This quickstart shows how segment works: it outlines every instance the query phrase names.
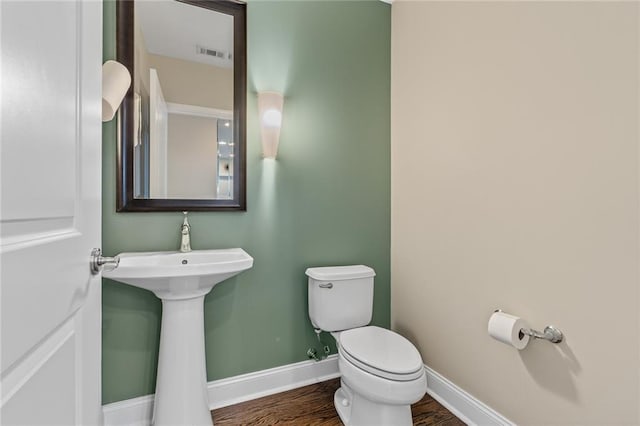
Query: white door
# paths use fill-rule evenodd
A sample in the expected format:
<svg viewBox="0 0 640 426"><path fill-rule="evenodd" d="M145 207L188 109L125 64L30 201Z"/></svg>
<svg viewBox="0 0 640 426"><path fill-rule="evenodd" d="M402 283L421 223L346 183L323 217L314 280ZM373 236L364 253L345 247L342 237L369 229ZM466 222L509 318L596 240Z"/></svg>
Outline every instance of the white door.
<svg viewBox="0 0 640 426"><path fill-rule="evenodd" d="M150 198L167 198L167 186L168 174L167 161L168 139L168 107L164 97L157 72L153 67L150 71L150 180Z"/></svg>
<svg viewBox="0 0 640 426"><path fill-rule="evenodd" d="M90 250L101 243L101 96L102 4L97 1L14 1L0 0L1 81L0 196L0 365L1 395L0 422L4 425L88 425L101 423L100 364L101 336L101 276L92 276L89 267Z"/></svg>

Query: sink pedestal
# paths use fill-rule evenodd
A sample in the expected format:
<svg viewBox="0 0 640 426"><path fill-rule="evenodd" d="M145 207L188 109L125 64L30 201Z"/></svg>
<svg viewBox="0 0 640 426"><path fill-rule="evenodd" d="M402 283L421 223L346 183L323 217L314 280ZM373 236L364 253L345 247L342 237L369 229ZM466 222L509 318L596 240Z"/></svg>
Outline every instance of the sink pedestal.
<svg viewBox="0 0 640 426"><path fill-rule="evenodd" d="M153 423L155 426L182 425L213 425L209 406L206 376L203 303L205 294L185 299L171 299L161 298L163 308L161 324L161 331Z"/></svg>

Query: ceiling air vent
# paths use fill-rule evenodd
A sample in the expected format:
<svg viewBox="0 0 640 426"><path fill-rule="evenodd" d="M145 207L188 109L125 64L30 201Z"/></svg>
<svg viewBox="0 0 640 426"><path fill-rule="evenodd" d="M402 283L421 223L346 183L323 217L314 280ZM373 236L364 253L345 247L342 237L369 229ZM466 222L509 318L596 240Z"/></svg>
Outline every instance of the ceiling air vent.
<svg viewBox="0 0 640 426"><path fill-rule="evenodd" d="M231 60L232 59L232 55L233 54L222 51L200 46L196 46L196 53L200 55L204 55L218 58Z"/></svg>

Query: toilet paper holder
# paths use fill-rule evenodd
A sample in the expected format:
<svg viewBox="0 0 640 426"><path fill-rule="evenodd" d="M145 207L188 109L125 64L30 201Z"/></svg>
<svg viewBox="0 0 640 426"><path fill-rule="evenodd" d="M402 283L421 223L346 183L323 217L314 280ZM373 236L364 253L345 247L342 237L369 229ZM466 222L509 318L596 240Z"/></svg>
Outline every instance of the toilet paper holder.
<svg viewBox="0 0 640 426"><path fill-rule="evenodd" d="M533 329L522 328L519 332L523 335L527 335L533 337L537 339L542 339L550 341L552 343L559 343L563 341L563 334L560 330L553 326L546 326L543 332L538 331Z"/></svg>
<svg viewBox="0 0 640 426"><path fill-rule="evenodd" d="M544 327L543 333L531 328L521 328L520 333L520 340L526 335L538 339L543 339L551 342L552 343L558 343L562 342L564 337L562 332L557 328L551 325ZM501 312L503 310L497 309L493 312Z"/></svg>

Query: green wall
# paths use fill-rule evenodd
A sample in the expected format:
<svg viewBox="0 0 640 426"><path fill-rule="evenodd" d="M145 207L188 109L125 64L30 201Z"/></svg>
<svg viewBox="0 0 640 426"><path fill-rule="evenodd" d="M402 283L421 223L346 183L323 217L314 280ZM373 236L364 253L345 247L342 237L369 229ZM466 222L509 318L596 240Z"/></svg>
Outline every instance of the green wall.
<svg viewBox="0 0 640 426"><path fill-rule="evenodd" d="M238 213L190 213L193 249L242 247L254 257L254 268L216 286L205 300L205 329L208 381L305 360L307 347L318 346L307 315L306 267L364 263L377 270L373 324L389 327L390 306L390 6L377 0L365 1L251 1L248 6L248 66L247 211ZM154 392L162 304L152 293L104 279L103 290L103 403L109 403ZM182 213L115 213L116 127L114 121L103 127L103 249L108 256L127 251L177 250ZM279 155L277 161L261 159L256 98L257 90L280 90L286 94ZM104 60L115 57L115 7L112 0L104 2Z"/></svg>

